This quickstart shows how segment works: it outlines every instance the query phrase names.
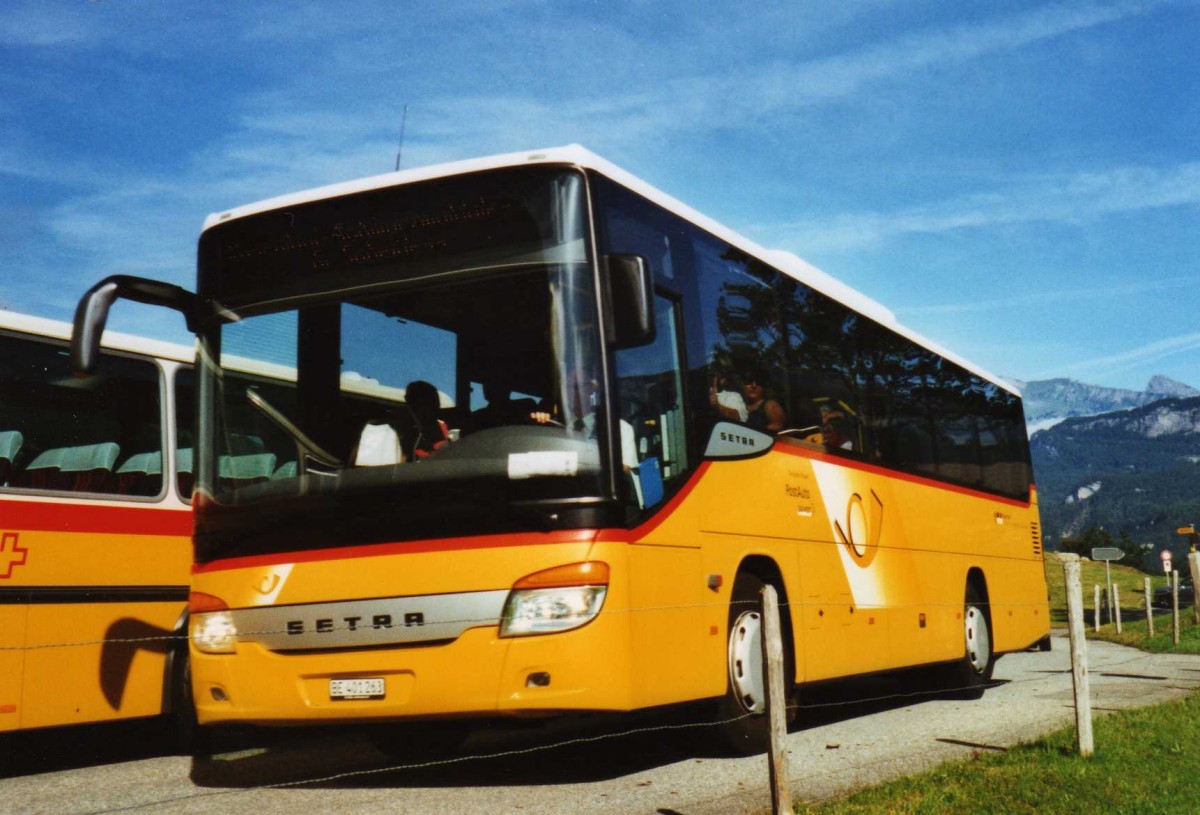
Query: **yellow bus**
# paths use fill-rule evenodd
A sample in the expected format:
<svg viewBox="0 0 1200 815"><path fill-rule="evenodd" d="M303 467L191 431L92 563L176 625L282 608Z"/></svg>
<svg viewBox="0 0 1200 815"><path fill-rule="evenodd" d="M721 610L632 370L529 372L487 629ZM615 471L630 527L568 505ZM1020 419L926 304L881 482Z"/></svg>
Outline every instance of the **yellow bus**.
<svg viewBox="0 0 1200 815"><path fill-rule="evenodd" d="M195 560L190 612L193 695L201 724L404 723L435 719L444 733L458 720L637 710L710 699L733 745L750 752L763 746L760 587L774 584L783 602L789 675L796 685L915 666L943 666L941 683L969 694L981 693L998 655L1049 641L1039 524L1021 403L1013 387L906 330L886 309L789 254L764 250L578 146L401 172L283 197L209 216L200 240L197 294L139 278L109 278L83 298L76 319L77 363L85 369L109 303L122 295L182 310L200 343Z"/></svg>
<svg viewBox="0 0 1200 815"><path fill-rule="evenodd" d="M181 669L186 663L186 605L191 568L190 433L194 403L193 349L124 335L108 334L92 376L76 378L69 360L70 324L0 310L0 732L183 713L185 726L191 715Z"/></svg>

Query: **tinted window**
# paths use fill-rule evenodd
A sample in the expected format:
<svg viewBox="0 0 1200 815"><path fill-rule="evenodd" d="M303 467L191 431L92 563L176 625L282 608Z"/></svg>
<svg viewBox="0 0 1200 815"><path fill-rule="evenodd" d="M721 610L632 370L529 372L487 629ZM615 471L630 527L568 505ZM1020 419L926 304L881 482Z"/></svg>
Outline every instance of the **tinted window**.
<svg viewBox="0 0 1200 815"><path fill-rule="evenodd" d="M75 378L64 344L0 336L0 483L9 488L146 496L160 495L163 485L163 468L159 370L154 363L102 353L94 376Z"/></svg>
<svg viewBox="0 0 1200 815"><path fill-rule="evenodd" d="M683 293L693 419L702 446L715 420L740 421L749 426L819 446L826 452L1015 498L1027 498L1031 475L1021 402L1015 395L845 306L644 199L599 178L607 228L626 237L617 250L642 253L660 275L669 260L671 284Z"/></svg>

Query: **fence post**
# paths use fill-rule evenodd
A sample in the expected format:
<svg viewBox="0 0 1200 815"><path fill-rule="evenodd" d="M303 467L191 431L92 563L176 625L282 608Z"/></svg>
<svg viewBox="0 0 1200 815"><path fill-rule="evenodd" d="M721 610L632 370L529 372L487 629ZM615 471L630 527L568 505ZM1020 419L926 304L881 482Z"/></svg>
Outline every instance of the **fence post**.
<svg viewBox="0 0 1200 815"><path fill-rule="evenodd" d="M1192 580L1193 592L1194 622L1200 626L1200 592L1195 591L1200 575L1200 552L1190 552L1188 555L1188 561Z"/></svg>
<svg viewBox="0 0 1200 815"><path fill-rule="evenodd" d="M1063 564L1066 587L1076 719L1078 749L1081 756L1090 757L1094 751L1087 658L1080 564L1078 556L1063 557ZM1099 589L1097 585L1096 592L1098 598Z"/></svg>
<svg viewBox="0 0 1200 815"><path fill-rule="evenodd" d="M767 712L770 736L768 752L773 813L777 815L792 815L793 804L790 792L786 746L786 696L784 688L785 676L782 630L777 591L768 583L763 590L763 656L767 674Z"/></svg>
<svg viewBox="0 0 1200 815"><path fill-rule="evenodd" d="M1154 620L1152 606L1151 578L1147 577L1144 580L1144 587L1147 627L1147 639L1154 637Z"/></svg>
<svg viewBox="0 0 1200 815"><path fill-rule="evenodd" d="M1118 635L1122 633L1122 622L1119 592L1119 586L1114 583L1112 587L1112 592L1113 612L1115 616L1116 631Z"/></svg>
<svg viewBox="0 0 1200 815"><path fill-rule="evenodd" d="M1094 584L1094 630L1098 632L1101 627L1101 590L1099 584Z"/></svg>
<svg viewBox="0 0 1200 815"><path fill-rule="evenodd" d="M1180 642L1179 594L1179 572L1174 569L1171 573L1172 611L1173 625L1173 643L1177 646Z"/></svg>

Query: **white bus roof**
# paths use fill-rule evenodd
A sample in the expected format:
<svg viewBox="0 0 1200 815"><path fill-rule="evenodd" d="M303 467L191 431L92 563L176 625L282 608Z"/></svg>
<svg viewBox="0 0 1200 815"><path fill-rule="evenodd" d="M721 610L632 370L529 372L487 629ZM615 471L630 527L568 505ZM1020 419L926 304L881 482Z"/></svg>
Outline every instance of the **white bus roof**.
<svg viewBox="0 0 1200 815"><path fill-rule="evenodd" d="M104 348L140 354L153 357L187 363L194 362L196 354L194 346L188 346L106 330L102 335L101 344ZM72 327L70 323L0 309L0 328L50 338L67 341L71 339Z"/></svg>
<svg viewBox="0 0 1200 815"><path fill-rule="evenodd" d="M1020 394L1015 386L951 352L899 323L893 312L881 304L787 251L767 249L733 231L579 145L570 145L534 151L505 154L398 171L279 196L207 216L203 230L232 220L276 209L362 192L474 172L535 164L570 165L597 171L734 246L760 259L784 273L957 364L1015 394Z"/></svg>

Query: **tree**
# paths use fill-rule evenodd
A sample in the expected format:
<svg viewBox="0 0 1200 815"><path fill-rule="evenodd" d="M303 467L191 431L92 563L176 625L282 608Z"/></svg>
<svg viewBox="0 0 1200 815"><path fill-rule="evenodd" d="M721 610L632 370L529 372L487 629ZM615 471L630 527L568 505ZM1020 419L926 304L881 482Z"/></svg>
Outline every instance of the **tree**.
<svg viewBox="0 0 1200 815"><path fill-rule="evenodd" d="M1098 527L1088 527L1076 537L1063 539L1060 546L1060 551L1077 554L1083 557L1091 557L1092 548L1112 547L1116 545L1110 533L1105 529Z"/></svg>

